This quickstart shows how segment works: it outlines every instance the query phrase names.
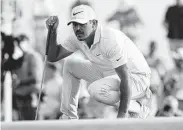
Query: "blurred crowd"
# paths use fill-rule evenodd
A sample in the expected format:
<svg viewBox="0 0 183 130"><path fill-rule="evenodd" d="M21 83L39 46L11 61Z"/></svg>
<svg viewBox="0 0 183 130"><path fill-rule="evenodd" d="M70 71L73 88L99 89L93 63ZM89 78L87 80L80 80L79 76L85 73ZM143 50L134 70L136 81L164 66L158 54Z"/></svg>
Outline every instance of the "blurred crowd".
<svg viewBox="0 0 183 130"><path fill-rule="evenodd" d="M59 111L60 107L61 98L60 94L64 86L62 86L63 79L62 78L62 68L64 64L64 60L54 63L49 63L44 61L44 56L30 44L31 39L24 33L20 33L16 36L12 34L7 34L1 30L1 121L5 119L3 110L7 108L4 105L4 90L6 86L5 81L7 72L11 72L12 98L12 105L13 113L12 117L13 121L22 120L34 120L36 115L36 109L39 103L40 104L40 108L38 112L38 120L53 120L58 119L63 114ZM158 117L162 116L166 117L179 116L183 116L183 4L181 4L180 0L176 0L176 4L169 7L167 9L164 20L164 24L167 30L167 35L169 51L174 67L170 69L167 69L165 64L161 58L157 56L158 41L153 40L148 42L148 53L144 55L152 71L150 88L153 94L152 104L152 108L150 117ZM99 103L91 98L90 97L87 91L87 82L81 80L80 97L78 107L79 119L104 118L116 118L117 112L117 108ZM115 20L119 22L120 27L118 28L122 31L135 42L138 37L138 32L135 31L138 25L142 23L135 9L136 8L125 6L124 0L115 13L106 20L108 22ZM71 7L72 8L80 4L86 4L91 6L91 3L87 1L76 0ZM39 102L39 93L41 89L41 84L43 76L43 69L45 66L45 74L43 84L43 88L44 88Z"/></svg>

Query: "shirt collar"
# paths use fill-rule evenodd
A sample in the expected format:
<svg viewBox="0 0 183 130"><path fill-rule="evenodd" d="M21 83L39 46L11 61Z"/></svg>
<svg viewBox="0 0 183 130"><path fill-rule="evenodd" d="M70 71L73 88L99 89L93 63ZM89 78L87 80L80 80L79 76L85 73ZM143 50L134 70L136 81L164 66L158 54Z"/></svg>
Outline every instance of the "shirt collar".
<svg viewBox="0 0 183 130"><path fill-rule="evenodd" d="M101 35L101 31L102 27L99 23L98 25L95 33L93 45L99 42L100 42Z"/></svg>

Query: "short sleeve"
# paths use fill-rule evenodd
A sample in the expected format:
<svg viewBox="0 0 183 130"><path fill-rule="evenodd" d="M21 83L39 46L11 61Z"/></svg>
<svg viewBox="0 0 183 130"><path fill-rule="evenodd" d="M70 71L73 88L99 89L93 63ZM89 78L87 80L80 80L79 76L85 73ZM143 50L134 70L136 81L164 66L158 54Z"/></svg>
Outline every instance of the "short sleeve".
<svg viewBox="0 0 183 130"><path fill-rule="evenodd" d="M78 45L78 43L77 39L73 36L71 36L67 37L67 39L63 41L62 42L61 36L58 36L58 44L60 44L66 49L72 52L74 52L78 50L77 43Z"/></svg>
<svg viewBox="0 0 183 130"><path fill-rule="evenodd" d="M107 56L113 67L114 68L116 68L127 63L128 57L127 51L125 45L125 40L117 42L113 41L115 42L111 42L107 45L110 45L106 48L110 48L106 51Z"/></svg>

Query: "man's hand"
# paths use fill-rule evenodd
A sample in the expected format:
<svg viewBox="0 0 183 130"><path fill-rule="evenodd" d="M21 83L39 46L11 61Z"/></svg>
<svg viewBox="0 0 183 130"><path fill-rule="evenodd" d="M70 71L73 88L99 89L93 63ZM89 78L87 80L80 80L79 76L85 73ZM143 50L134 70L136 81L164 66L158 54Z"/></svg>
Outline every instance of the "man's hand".
<svg viewBox="0 0 183 130"><path fill-rule="evenodd" d="M46 21L46 26L49 30L52 26L52 31L56 31L58 27L59 23L59 20L57 16L50 16Z"/></svg>

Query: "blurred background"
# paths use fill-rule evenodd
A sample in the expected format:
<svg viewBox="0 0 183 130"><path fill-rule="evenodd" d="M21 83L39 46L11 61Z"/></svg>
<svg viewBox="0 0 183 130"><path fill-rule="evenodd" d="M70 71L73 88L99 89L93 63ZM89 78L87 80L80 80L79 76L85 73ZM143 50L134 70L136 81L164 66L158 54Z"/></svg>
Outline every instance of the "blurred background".
<svg viewBox="0 0 183 130"><path fill-rule="evenodd" d="M72 29L66 25L69 20L71 9L77 5L82 4L90 5L97 13L98 20L104 25L119 29L124 32L127 36L131 38L144 55L152 71L151 82L151 86L150 87L153 93L153 100L151 118L164 116L166 117L179 116L183 116L183 30L183 0L96 0L27 0L1 0L1 121L8 122L22 120L34 120L37 106L38 104L38 95L41 85L42 74L44 66L44 58L46 42L47 30L45 24L46 19L52 15L57 15L59 18L59 25L58 34L61 39L63 39L69 35ZM62 68L64 61L64 60L54 63L47 63L43 87L44 89L41 99L40 108L38 118L40 120L53 120L58 119L63 114L59 112L60 102L60 93L62 90ZM81 87L78 113L80 118L80 119L101 118L116 118L117 108L111 107L97 102L90 98L87 92L87 84L85 81L81 81Z"/></svg>

